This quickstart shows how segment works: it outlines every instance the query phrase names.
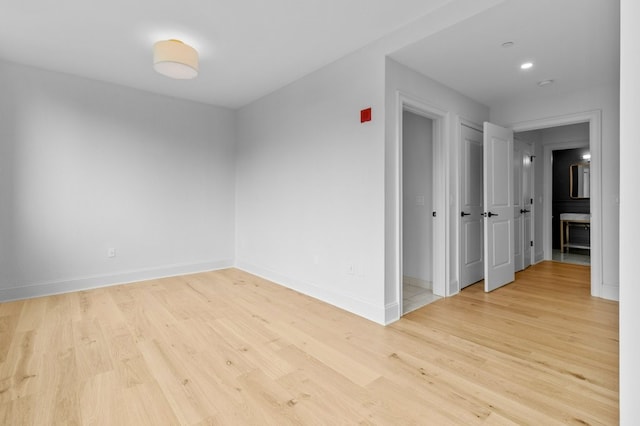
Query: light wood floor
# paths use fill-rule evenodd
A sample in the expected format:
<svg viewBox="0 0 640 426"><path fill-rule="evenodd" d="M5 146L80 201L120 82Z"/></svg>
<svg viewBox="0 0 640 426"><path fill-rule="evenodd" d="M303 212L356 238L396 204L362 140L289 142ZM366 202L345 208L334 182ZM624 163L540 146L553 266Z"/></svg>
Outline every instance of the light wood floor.
<svg viewBox="0 0 640 426"><path fill-rule="evenodd" d="M476 424L594 424L613 425L618 423L618 303L589 297L589 268L546 261L518 274L516 282L487 295L475 284L454 297L442 299L412 313L386 328L253 276L233 269L22 301L0 304L0 425L34 424L183 425L389 424L471 425Z"/></svg>

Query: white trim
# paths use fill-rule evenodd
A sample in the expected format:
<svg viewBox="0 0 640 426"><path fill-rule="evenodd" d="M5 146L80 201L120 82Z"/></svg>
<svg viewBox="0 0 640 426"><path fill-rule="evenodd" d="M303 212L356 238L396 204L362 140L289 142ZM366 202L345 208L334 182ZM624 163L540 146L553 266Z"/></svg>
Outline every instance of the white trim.
<svg viewBox="0 0 640 426"><path fill-rule="evenodd" d="M603 290L604 286L602 272L603 261L602 256L603 245L602 232L602 143L602 114L600 110L583 112L516 123L511 126L515 132L519 132L587 122L589 123L589 147L591 154L591 196L590 200L591 222L591 291L592 296L610 298L611 292ZM543 220L549 220L551 215L547 215L550 203L545 201L543 207ZM543 225L543 230L546 234L547 228ZM548 255L545 249L544 255L546 259ZM549 174L545 171L545 180ZM545 186L545 197L548 192ZM547 149L545 145L545 159Z"/></svg>
<svg viewBox="0 0 640 426"><path fill-rule="evenodd" d="M446 196L449 183L448 178L449 150L446 145L449 140L450 113L444 110L434 106L419 98L400 91L396 91L396 112L395 116L396 132L394 143L395 159L395 169L394 173L396 182L394 208L396 214L394 250L396 273L394 277L400 317L402 313L402 280L403 276L402 253L402 150L402 117L405 110L433 120L434 147L433 176L433 207L437 215L434 220L433 235L434 239L433 245L442 249L433 250L433 294L446 297L449 278L449 249L450 245L448 229L449 223L449 209L446 200Z"/></svg>
<svg viewBox="0 0 640 426"><path fill-rule="evenodd" d="M400 304L397 302L393 302L386 305L385 308L384 325L387 325L398 320L400 316L399 314L400 310Z"/></svg>
<svg viewBox="0 0 640 426"><path fill-rule="evenodd" d="M619 295L620 291L620 286L603 283L602 288L601 297L605 299L619 301L620 299Z"/></svg>
<svg viewBox="0 0 640 426"><path fill-rule="evenodd" d="M142 281L197 273L229 268L233 266L233 261L229 259L217 261L188 264L180 264L165 266L158 268L150 268L124 272L115 274L84 277L52 282L39 283L0 289L0 302L25 299L93 289Z"/></svg>
<svg viewBox="0 0 640 426"><path fill-rule="evenodd" d="M457 116L458 122L459 125L463 125L470 128L478 131L483 132L483 125L474 122L464 118L465 117Z"/></svg>
<svg viewBox="0 0 640 426"><path fill-rule="evenodd" d="M392 304L383 307L372 302L332 291L308 281L303 280L290 277L257 265L242 261L237 261L235 267L241 270L260 277L282 286L286 287L334 306L382 325L395 321L394 315L397 311L397 304Z"/></svg>

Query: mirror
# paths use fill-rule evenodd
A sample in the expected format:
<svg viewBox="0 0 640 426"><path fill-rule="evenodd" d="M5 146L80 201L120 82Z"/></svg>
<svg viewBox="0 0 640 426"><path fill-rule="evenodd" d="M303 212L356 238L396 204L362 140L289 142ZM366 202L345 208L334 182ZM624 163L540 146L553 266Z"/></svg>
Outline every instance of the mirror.
<svg viewBox="0 0 640 426"><path fill-rule="evenodd" d="M570 198L579 199L590 198L590 163L578 163L570 165Z"/></svg>

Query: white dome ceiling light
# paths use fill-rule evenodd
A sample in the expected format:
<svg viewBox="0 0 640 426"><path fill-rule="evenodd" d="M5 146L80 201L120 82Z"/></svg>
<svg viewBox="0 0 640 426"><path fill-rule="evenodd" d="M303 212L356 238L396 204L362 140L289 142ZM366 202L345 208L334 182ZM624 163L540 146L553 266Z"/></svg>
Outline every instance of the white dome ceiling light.
<svg viewBox="0 0 640 426"><path fill-rule="evenodd" d="M156 42L154 48L154 69L159 73L168 77L176 79L194 79L198 74L198 52L192 47L179 40L173 39Z"/></svg>

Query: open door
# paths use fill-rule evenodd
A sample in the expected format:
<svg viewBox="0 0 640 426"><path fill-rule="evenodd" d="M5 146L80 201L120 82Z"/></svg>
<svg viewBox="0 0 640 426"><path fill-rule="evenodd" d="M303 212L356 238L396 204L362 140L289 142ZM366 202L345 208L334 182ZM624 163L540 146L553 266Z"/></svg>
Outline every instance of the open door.
<svg viewBox="0 0 640 426"><path fill-rule="evenodd" d="M484 122L484 131L483 161L484 201L484 253L485 257L484 288L486 293L513 281L515 277L514 244L513 179L513 134L511 130L500 127L491 123Z"/></svg>
<svg viewBox="0 0 640 426"><path fill-rule="evenodd" d="M524 269L525 246L524 237L524 216L523 212L525 209L523 195L523 184L524 178L523 173L524 169L523 160L523 146L522 142L514 138L513 159L513 194L514 238L514 264L516 272Z"/></svg>
<svg viewBox="0 0 640 426"><path fill-rule="evenodd" d="M533 228L533 175L532 160L533 150L531 144L522 140L518 140L517 135L514 139L514 154L513 158L514 182L514 197L513 201L514 205L515 267L516 272L523 270L530 266L532 262Z"/></svg>
<svg viewBox="0 0 640 426"><path fill-rule="evenodd" d="M530 144L524 142L523 147L523 155L522 159L523 165L523 170L522 174L523 184L522 195L524 208L520 211L523 217L523 238L524 246L523 270L532 265L533 249L533 228L534 230L533 211L534 207L533 200L534 195L533 188L533 169L532 164L533 150Z"/></svg>
<svg viewBox="0 0 640 426"><path fill-rule="evenodd" d="M461 155L461 194L460 245L461 249L460 254L460 289L464 288L483 279L484 266L483 245L483 219L482 214L484 206L483 201L483 173L482 169L483 155L483 135L481 131L463 124L461 124L461 140L462 144Z"/></svg>

